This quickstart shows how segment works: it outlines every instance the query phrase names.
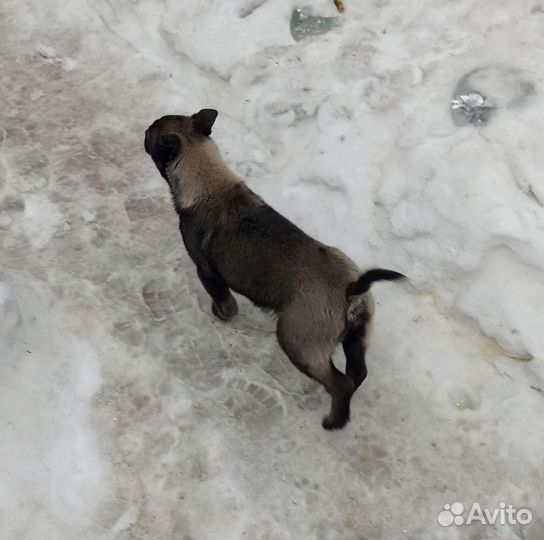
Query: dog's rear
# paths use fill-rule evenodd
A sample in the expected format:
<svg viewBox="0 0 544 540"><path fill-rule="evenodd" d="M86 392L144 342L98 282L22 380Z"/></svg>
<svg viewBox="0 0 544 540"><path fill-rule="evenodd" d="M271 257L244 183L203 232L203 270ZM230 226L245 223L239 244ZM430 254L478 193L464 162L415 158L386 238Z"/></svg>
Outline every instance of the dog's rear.
<svg viewBox="0 0 544 540"><path fill-rule="evenodd" d="M340 251L316 241L265 203L227 168L210 136L217 112L206 108L192 116L170 116L157 120L146 132L145 147L169 185L180 221L180 228L187 251L195 263L200 280L212 299L212 311L220 320L227 321L237 313L237 304L231 290L247 297L259 306L274 310L277 315L277 336L279 344L296 367L325 386L332 399L331 411L322 423L326 429L339 429L349 420L351 396L367 376L365 353L374 307L369 288L374 281L398 279L403 276L393 271L376 269L361 275L354 262ZM346 374L340 372L331 361L332 354L341 342L346 356Z"/></svg>

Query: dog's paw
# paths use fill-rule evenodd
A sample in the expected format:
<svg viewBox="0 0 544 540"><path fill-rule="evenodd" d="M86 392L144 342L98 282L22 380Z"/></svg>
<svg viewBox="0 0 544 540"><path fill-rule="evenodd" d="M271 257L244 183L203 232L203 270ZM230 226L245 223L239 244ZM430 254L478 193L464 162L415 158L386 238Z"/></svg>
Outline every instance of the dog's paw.
<svg viewBox="0 0 544 540"><path fill-rule="evenodd" d="M337 430L341 429L345 427L349 420L349 416L341 417L342 418L336 417L331 417L331 415L328 415L323 418L322 423L322 427L327 430Z"/></svg>
<svg viewBox="0 0 544 540"><path fill-rule="evenodd" d="M219 306L219 305L212 301L212 311L215 316L221 320L226 322L232 319L238 312L238 306L235 298L232 295L227 301Z"/></svg>

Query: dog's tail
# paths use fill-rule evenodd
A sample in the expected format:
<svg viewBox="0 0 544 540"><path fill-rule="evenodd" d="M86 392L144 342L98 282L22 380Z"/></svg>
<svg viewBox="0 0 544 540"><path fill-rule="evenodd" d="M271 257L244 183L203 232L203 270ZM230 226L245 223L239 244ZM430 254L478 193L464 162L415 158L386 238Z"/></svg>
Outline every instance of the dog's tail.
<svg viewBox="0 0 544 540"><path fill-rule="evenodd" d="M366 293L370 288L373 282L384 280L392 280L407 279L404 275L395 271L383 269L371 269L360 276L358 280L349 284L346 289L346 297L360 295Z"/></svg>

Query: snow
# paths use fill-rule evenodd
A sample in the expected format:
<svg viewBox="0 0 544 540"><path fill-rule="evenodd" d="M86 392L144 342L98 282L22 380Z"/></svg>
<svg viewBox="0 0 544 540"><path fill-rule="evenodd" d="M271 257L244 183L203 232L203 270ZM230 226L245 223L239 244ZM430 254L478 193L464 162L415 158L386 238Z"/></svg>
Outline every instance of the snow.
<svg viewBox="0 0 544 540"><path fill-rule="evenodd" d="M3 434L0 455L2 478L0 517L3 538L42 537L54 537L59 533L54 520L66 524L91 525L90 510L97 505L103 471L96 445L96 436L88 424L89 401L98 389L101 381L94 352L65 336L70 324L54 320L55 316L48 312L48 305L51 301L46 292L32 287L27 283L15 283L19 298L5 283L1 284L2 338L0 345L2 373L2 392L0 398L0 418Z"/></svg>
<svg viewBox="0 0 544 540"><path fill-rule="evenodd" d="M544 533L544 433L541 420L544 407L544 167L541 128L544 121L542 5L534 3L482 0L346 1L346 13L339 16L329 0L308 3L316 15L341 19L329 33L295 42L288 30L295 0L122 1L26 2L3 1L0 11L0 83L4 100L0 127L0 538L414 538L541 538ZM323 390L292 367L275 342L273 320L242 300L238 318L225 325L213 319L208 299L182 246L166 186L143 149L143 131L155 118L168 113L189 114L205 106L220 110L213 136L230 166L267 201L314 236L345 251L364 268L377 265L405 272L409 285L376 284L377 313L369 357L369 377L353 399L351 424L342 432L326 433L319 425L329 401ZM440 527L436 515L455 501L495 508L501 501L532 510L531 525ZM450 104L458 92L479 93L495 106L486 123L457 125Z"/></svg>

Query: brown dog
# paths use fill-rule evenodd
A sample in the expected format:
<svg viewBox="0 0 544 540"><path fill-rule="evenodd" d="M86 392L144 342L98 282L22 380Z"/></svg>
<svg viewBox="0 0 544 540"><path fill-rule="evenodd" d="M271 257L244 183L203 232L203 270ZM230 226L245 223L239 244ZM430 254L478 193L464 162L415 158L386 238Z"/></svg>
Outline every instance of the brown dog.
<svg viewBox="0 0 544 540"><path fill-rule="evenodd" d="M366 377L365 353L374 307L369 288L375 280L392 280L405 277L394 271L377 269L361 274L355 263L340 251L316 241L266 204L227 168L210 136L217 114L215 110L205 109L191 116L165 116L155 121L145 133L145 148L169 185L179 219L181 232L186 249L196 265L200 280L212 299L212 311L220 320L227 321L237 313L237 303L230 290L243 295L259 306L273 310L277 316L277 337L281 347L297 368L323 385L332 397L331 411L322 423L325 429L342 428L349 419L351 396ZM332 355L338 343L342 343L347 362L346 375L339 371L331 361Z"/></svg>

